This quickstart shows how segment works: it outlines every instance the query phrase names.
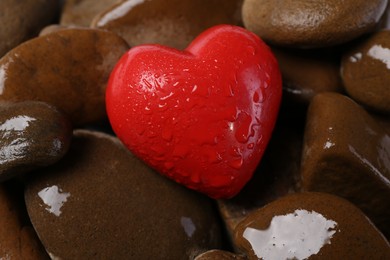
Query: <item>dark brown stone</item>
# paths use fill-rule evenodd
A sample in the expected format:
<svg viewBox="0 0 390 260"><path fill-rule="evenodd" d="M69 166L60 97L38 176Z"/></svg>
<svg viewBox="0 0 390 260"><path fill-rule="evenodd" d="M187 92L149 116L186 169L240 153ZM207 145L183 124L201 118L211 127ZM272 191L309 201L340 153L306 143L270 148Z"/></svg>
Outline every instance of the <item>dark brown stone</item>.
<svg viewBox="0 0 390 260"><path fill-rule="evenodd" d="M54 21L59 12L59 1L53 0L25 0L21 1L9 0L0 0L0 25L1 23L0 32L0 58L7 52L21 43L38 35L39 31L45 26Z"/></svg>
<svg viewBox="0 0 390 260"><path fill-rule="evenodd" d="M334 93L318 94L309 106L304 139L304 148L302 158L302 185L305 190L331 193L347 199L360 208L377 226L386 236L390 237L390 137L387 131L380 125L360 106L348 97Z"/></svg>
<svg viewBox="0 0 390 260"><path fill-rule="evenodd" d="M194 260L244 260L247 258L246 257L226 251L221 250L217 250L213 249L215 250L210 250L203 253L197 256Z"/></svg>
<svg viewBox="0 0 390 260"><path fill-rule="evenodd" d="M245 0L243 5L242 14L245 27L254 32L267 41L276 45L308 48L332 46L350 41L366 33L374 31L379 23L380 19L384 12L387 5L388 0L349 0L345 1L333 0L303 0L299 1L293 0L278 1L262 0Z"/></svg>
<svg viewBox="0 0 390 260"><path fill-rule="evenodd" d="M67 114L75 126L81 125L101 120L106 119L105 104L105 90L109 75L113 67L119 59L129 48L123 39L111 32L91 29L67 29L48 34L23 43L3 57L0 61L0 101L14 101L37 100L52 104Z"/></svg>
<svg viewBox="0 0 390 260"><path fill-rule="evenodd" d="M25 220L27 213L22 199L20 202L19 191L21 196L23 192L18 186L13 183L1 183L0 188L0 259L20 259L39 260L50 259L40 242L31 225L27 224Z"/></svg>
<svg viewBox="0 0 390 260"><path fill-rule="evenodd" d="M297 193L277 200L254 212L238 225L235 234L235 244L251 259L297 259L390 259L390 244L362 212L352 204L345 200L329 194L321 193Z"/></svg>
<svg viewBox="0 0 390 260"><path fill-rule="evenodd" d="M390 115L390 30L383 30L372 35L367 39L363 40L347 51L344 56L342 62L342 77L347 93L356 101L368 108Z"/></svg>
<svg viewBox="0 0 390 260"><path fill-rule="evenodd" d="M76 131L71 148L66 157L57 164L47 169L28 183L25 195L28 212L32 222L47 251L53 256L62 259L188 259L210 249L219 248L221 242L219 224L211 200L207 197L185 188L158 174L139 161L115 138L102 133L87 131Z"/></svg>
<svg viewBox="0 0 390 260"><path fill-rule="evenodd" d="M284 97L289 101L301 103L307 105L316 94L324 92L343 92L343 86L340 74L340 66L341 54L336 50L331 49L327 50L296 50L273 47L272 49L275 56L277 58L283 79L283 85Z"/></svg>
<svg viewBox="0 0 390 260"><path fill-rule="evenodd" d="M120 0L66 0L64 5L63 10L61 15L60 24L65 26L72 25L88 27L91 23L94 17L119 1Z"/></svg>
<svg viewBox="0 0 390 260"><path fill-rule="evenodd" d="M37 168L53 164L60 160L68 150L71 141L72 133L72 128L68 119L61 113L52 106L42 102L30 101L16 103L8 103L0 102L0 182L30 171Z"/></svg>
<svg viewBox="0 0 390 260"><path fill-rule="evenodd" d="M241 25L241 7L243 0L212 0L204 1L182 0L161 0L137 1L127 0L119 3L96 17L92 23L91 27L109 30L115 32L121 36L132 46L147 43L156 43L180 49L184 49L196 36L206 29L218 24L226 24Z"/></svg>

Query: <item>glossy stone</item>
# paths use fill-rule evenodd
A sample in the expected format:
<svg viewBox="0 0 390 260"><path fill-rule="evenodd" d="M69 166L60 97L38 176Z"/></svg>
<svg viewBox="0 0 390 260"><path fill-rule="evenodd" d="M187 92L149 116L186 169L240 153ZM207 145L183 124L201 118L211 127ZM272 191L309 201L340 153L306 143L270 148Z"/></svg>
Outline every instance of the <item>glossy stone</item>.
<svg viewBox="0 0 390 260"><path fill-rule="evenodd" d="M375 121L363 108L347 97L339 94L327 93L317 95L313 100L309 108L307 118L304 140L304 148L302 156L302 185L305 190L332 193L349 200L360 208L377 226L388 238L390 234L390 140L389 132Z"/></svg>
<svg viewBox="0 0 390 260"><path fill-rule="evenodd" d="M212 0L204 1L182 0L140 0L136 1L128 0L119 3L96 17L92 23L92 27L104 29L115 32L121 36L132 46L147 43L156 43L180 49L184 49L196 36L206 29L215 25L224 24L241 25L241 10L242 0Z"/></svg>
<svg viewBox="0 0 390 260"><path fill-rule="evenodd" d="M367 39L361 41L346 52L342 61L342 77L346 90L351 97L358 102L368 108L390 115L390 30L383 30L372 35Z"/></svg>
<svg viewBox="0 0 390 260"><path fill-rule="evenodd" d="M201 195L184 188L154 172L137 159L115 138L102 133L85 131L75 131L71 148L66 157L57 164L40 172L40 175L28 182L25 195L28 212L32 222L47 251L53 256L63 259L188 259L210 249L219 248L221 239L219 225L211 200Z"/></svg>
<svg viewBox="0 0 390 260"><path fill-rule="evenodd" d="M72 134L72 128L68 119L54 107L42 102L30 101L15 103L8 103L0 102L0 181L2 181L30 171L37 168L53 164L61 159L68 150Z"/></svg>
<svg viewBox="0 0 390 260"><path fill-rule="evenodd" d="M319 93L326 92L343 92L343 86L340 74L340 64L341 56L340 51L333 49L309 50L295 50L284 48L273 47L272 49L278 61L283 79L283 86L284 96L287 102L292 102L296 103L309 104L312 98Z"/></svg>
<svg viewBox="0 0 390 260"><path fill-rule="evenodd" d="M59 8L59 2L56 0L25 0L21 1L9 0L0 0L0 25L1 23L0 32L0 58L7 52L24 41L38 35L39 31L45 26L54 21L54 20L58 14Z"/></svg>
<svg viewBox="0 0 390 260"><path fill-rule="evenodd" d="M345 1L333 0L303 0L299 1L293 0L280 1L258 0L245 0L243 5L242 14L245 27L257 34L265 40L280 46L289 46L307 48L315 48L335 45L347 42L364 34L374 31L382 16L387 5L388 0L349 0Z"/></svg>
<svg viewBox="0 0 390 260"><path fill-rule="evenodd" d="M101 12L105 10L121 0L66 0L63 8L60 20L60 25L72 25L83 26L88 27L95 16Z"/></svg>
<svg viewBox="0 0 390 260"><path fill-rule="evenodd" d="M24 207L23 198L19 198L24 192L20 189L20 185L9 183L0 183L0 254L0 259L8 260L19 259L39 260L50 259L42 246L31 225L28 224L27 218L27 213Z"/></svg>
<svg viewBox="0 0 390 260"><path fill-rule="evenodd" d="M234 240L237 246L251 259L314 259L390 259L390 244L361 211L352 204L345 200L329 194L321 193L297 193L277 200L254 212L239 224L236 230Z"/></svg>
<svg viewBox="0 0 390 260"><path fill-rule="evenodd" d="M105 119L106 117L104 96L107 82L110 73L116 62L129 47L123 39L113 33L99 30L87 29L69 29L59 31L27 41L11 51L0 60L0 101L13 101L36 100L46 102L55 106L67 114L75 126L81 125Z"/></svg>
<svg viewBox="0 0 390 260"><path fill-rule="evenodd" d="M226 251L221 250L217 250L213 249L215 250L210 250L203 253L195 257L194 260L244 260L247 258L246 257Z"/></svg>

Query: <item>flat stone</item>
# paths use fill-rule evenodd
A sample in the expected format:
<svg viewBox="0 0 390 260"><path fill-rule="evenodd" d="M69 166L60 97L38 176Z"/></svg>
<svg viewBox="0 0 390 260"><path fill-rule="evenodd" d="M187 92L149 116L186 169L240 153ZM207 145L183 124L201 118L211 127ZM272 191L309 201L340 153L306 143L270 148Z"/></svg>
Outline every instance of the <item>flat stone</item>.
<svg viewBox="0 0 390 260"><path fill-rule="evenodd" d="M28 182L25 194L27 209L33 225L46 249L52 256L61 259L190 259L209 249L219 248L221 244L220 228L213 202L205 196L185 188L160 175L149 168L131 154L117 138L93 131L80 130L75 132L70 151L59 163L47 168Z"/></svg>
<svg viewBox="0 0 390 260"><path fill-rule="evenodd" d="M302 155L302 181L303 189L309 191L315 191L331 193L347 199L360 208L377 226L386 236L390 238L390 133L384 128L360 106L348 97L334 93L318 94L313 100L308 110L304 141L304 147Z"/></svg>
<svg viewBox="0 0 390 260"><path fill-rule="evenodd" d="M344 1L334 0L306 0L296 1L292 0L284 1L256 0L245 0L243 6L242 11L243 21L246 28L254 32L267 41L276 45L285 46L307 48L314 48L332 46L350 41L364 34L374 31L377 27L384 12L388 2L387 0L348 0Z"/></svg>
<svg viewBox="0 0 390 260"><path fill-rule="evenodd" d="M252 213L236 227L234 242L237 247L248 256L248 259L355 259L390 259L390 244L363 213L357 207L345 200L329 194L321 193L297 193L279 199Z"/></svg>
<svg viewBox="0 0 390 260"><path fill-rule="evenodd" d="M60 20L60 25L74 25L88 27L95 16L108 8L121 0L98 0L100 1L92 0L66 0L63 8Z"/></svg>
<svg viewBox="0 0 390 260"><path fill-rule="evenodd" d="M243 0L210 0L206 1L180 0L162 0L136 1L128 0L121 2L109 9L96 16L91 25L94 28L104 29L115 32L122 37L132 46L148 43L156 43L180 49L184 49L196 36L213 25L224 24L241 25L241 7Z"/></svg>
<svg viewBox="0 0 390 260"><path fill-rule="evenodd" d="M19 195L23 195L23 190L20 187L22 186L12 183L1 183L0 186L0 252L0 259L18 259L41 260L50 259L39 240L31 225L27 224L25 220L28 218L26 210L24 206L23 199Z"/></svg>
<svg viewBox="0 0 390 260"><path fill-rule="evenodd" d="M311 50L301 50L272 47L273 52L278 61L283 79L283 88L285 100L290 102L299 103L307 105L315 95L324 92L336 92L340 93L344 91L344 89L340 74L340 64L341 56L340 51L331 49Z"/></svg>
<svg viewBox="0 0 390 260"><path fill-rule="evenodd" d="M382 30L361 41L346 52L342 61L342 76L346 91L352 98L361 104L370 109L384 113L390 114L390 30Z"/></svg>
<svg viewBox="0 0 390 260"><path fill-rule="evenodd" d="M65 116L52 106L42 102L32 101L26 101L17 103L8 103L0 102L0 182L12 178L25 173L28 173L37 168L53 164L60 160L68 150L71 141L72 133L72 128L69 120Z"/></svg>
<svg viewBox="0 0 390 260"><path fill-rule="evenodd" d="M0 32L0 58L10 50L25 41L38 35L39 31L45 26L51 23L56 19L59 12L59 1L47 0L25 0L21 1L9 0L0 0L0 25L1 23Z"/></svg>
<svg viewBox="0 0 390 260"><path fill-rule="evenodd" d="M114 33L100 30L88 29L68 29L51 33L28 41L15 48L0 60L0 101L14 101L37 100L52 104L67 114L75 126L82 125L106 119L105 102L105 89L111 71L118 60L129 48L125 41Z"/></svg>

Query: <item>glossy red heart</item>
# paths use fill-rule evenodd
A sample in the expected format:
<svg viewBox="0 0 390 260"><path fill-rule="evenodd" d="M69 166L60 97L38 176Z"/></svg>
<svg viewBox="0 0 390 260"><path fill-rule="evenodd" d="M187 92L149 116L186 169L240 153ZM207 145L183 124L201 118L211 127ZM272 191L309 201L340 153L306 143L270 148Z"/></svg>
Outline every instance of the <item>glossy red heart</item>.
<svg viewBox="0 0 390 260"><path fill-rule="evenodd" d="M112 72L106 94L106 102L109 119L116 134L132 152L160 173L190 188L204 193L213 198L229 198L237 194L250 179L262 156L269 140L276 120L281 98L281 76L276 60L268 47L254 34L240 27L225 25L221 25L208 29L199 36L183 51L157 45L143 45L132 48L120 60Z"/></svg>

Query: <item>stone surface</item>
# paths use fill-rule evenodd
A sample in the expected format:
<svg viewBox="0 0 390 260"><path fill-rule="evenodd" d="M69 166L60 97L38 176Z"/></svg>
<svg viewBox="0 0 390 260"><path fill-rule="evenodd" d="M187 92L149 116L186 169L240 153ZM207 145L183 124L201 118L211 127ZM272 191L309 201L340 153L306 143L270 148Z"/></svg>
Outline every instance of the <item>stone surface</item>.
<svg viewBox="0 0 390 260"><path fill-rule="evenodd" d="M39 32L42 28L55 20L59 12L59 2L51 0L25 0L21 1L9 0L1 0L0 5L0 25L1 23L0 32L0 58L6 53L13 48L24 41L33 37L37 36Z"/></svg>
<svg viewBox="0 0 390 260"><path fill-rule="evenodd" d="M50 259L36 235L34 230L27 220L28 218L26 210L23 201L23 192L22 188L18 183L0 183L0 259L8 260L9 259L20 259L39 260Z"/></svg>
<svg viewBox="0 0 390 260"><path fill-rule="evenodd" d="M261 0L245 0L243 5L242 14L245 27L254 32L267 41L276 44L274 45L308 48L331 46L347 42L369 32L375 30L384 12L388 2L387 0L349 0L345 1L333 0L302 0L298 1L294 0L277 1Z"/></svg>
<svg viewBox="0 0 390 260"><path fill-rule="evenodd" d="M137 159L115 138L102 133L87 131L76 131L69 154L57 164L40 172L42 174L28 182L25 195L28 212L32 222L47 251L53 256L63 259L188 259L210 249L219 248L221 242L219 224L211 200L199 194L189 190L163 177L147 167Z"/></svg>
<svg viewBox="0 0 390 260"><path fill-rule="evenodd" d="M42 102L30 101L16 103L0 102L0 182L22 174L27 173L36 168L53 164L60 160L68 150L71 141L72 133L72 128L68 119L54 107Z"/></svg>
<svg viewBox="0 0 390 260"><path fill-rule="evenodd" d="M352 204L345 200L325 193L298 193L279 199L252 213L243 221L237 227L234 241L241 250L248 255L248 259L285 259L390 259L390 244L361 211Z"/></svg>
<svg viewBox="0 0 390 260"><path fill-rule="evenodd" d="M388 114L390 114L390 30L383 30L372 35L367 39L361 41L347 51L344 56L342 62L342 77L346 90L351 97L358 102L368 108L377 111Z"/></svg>
<svg viewBox="0 0 390 260"><path fill-rule="evenodd" d="M340 75L340 64L341 56L340 51L333 49L309 50L301 50L272 47L273 52L278 60L283 79L283 88L285 100L296 103L309 104L312 98L319 93L326 92L344 92L343 84Z"/></svg>
<svg viewBox="0 0 390 260"><path fill-rule="evenodd" d="M147 43L156 43L180 49L184 49L196 36L206 29L218 24L226 24L241 25L241 10L242 0L212 0L204 1L182 0L161 0L139 1L128 0L119 3L96 17L92 23L91 27L109 30L117 33L121 36L132 46Z"/></svg>
<svg viewBox="0 0 390 260"><path fill-rule="evenodd" d="M94 17L101 12L105 10L116 3L122 0L98 0L100 1L92 0L66 0L61 14L60 23L62 25L73 25L89 27Z"/></svg>
<svg viewBox="0 0 390 260"><path fill-rule="evenodd" d="M390 134L370 116L363 108L347 97L339 94L330 93L316 95L309 107L304 138L304 149L302 155L302 184L304 190L331 193L347 199L359 207L377 226L386 236L390 237Z"/></svg>
<svg viewBox="0 0 390 260"><path fill-rule="evenodd" d="M221 250L217 250L213 249L215 250L210 250L203 253L197 256L194 260L245 260L246 258L244 256L236 254L226 251Z"/></svg>
<svg viewBox="0 0 390 260"><path fill-rule="evenodd" d="M55 106L67 114L75 126L102 120L106 118L105 105L105 90L109 75L116 62L129 48L123 39L111 32L89 29L69 29L55 32L27 41L11 51L0 60L0 101L13 101L36 100L46 102Z"/></svg>

